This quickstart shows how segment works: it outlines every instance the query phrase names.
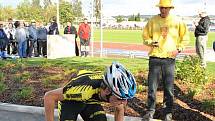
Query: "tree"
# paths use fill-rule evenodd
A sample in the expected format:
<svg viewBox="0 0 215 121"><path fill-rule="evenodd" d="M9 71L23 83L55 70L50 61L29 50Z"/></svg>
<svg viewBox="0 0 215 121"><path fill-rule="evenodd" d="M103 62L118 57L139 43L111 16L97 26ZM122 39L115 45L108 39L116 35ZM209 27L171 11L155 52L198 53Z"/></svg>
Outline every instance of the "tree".
<svg viewBox="0 0 215 121"><path fill-rule="evenodd" d="M77 17L83 17L82 8L82 2L79 0L72 0L72 4L73 10L72 8L74 16Z"/></svg>
<svg viewBox="0 0 215 121"><path fill-rule="evenodd" d="M128 18L128 21L140 21L141 20L140 15L140 13L136 14L138 15L133 15Z"/></svg>
<svg viewBox="0 0 215 121"><path fill-rule="evenodd" d="M140 14L139 12L136 17L135 15L135 21L141 21Z"/></svg>
<svg viewBox="0 0 215 121"><path fill-rule="evenodd" d="M124 20L123 16L120 15L116 17L117 22L119 23L123 21L124 21Z"/></svg>
<svg viewBox="0 0 215 121"><path fill-rule="evenodd" d="M72 5L72 4L68 2L64 1L63 0L60 4L60 23L62 24L67 22L70 21L70 22L74 20L74 16L73 13L74 15L72 8L73 10Z"/></svg>
<svg viewBox="0 0 215 121"><path fill-rule="evenodd" d="M128 20L129 21L135 21L135 15L133 15L129 17Z"/></svg>
<svg viewBox="0 0 215 121"><path fill-rule="evenodd" d="M3 7L0 6L0 20L6 21L10 18L13 18L15 16L15 12L13 8L11 6L7 6Z"/></svg>
<svg viewBox="0 0 215 121"><path fill-rule="evenodd" d="M43 0L43 2L44 8L46 8L48 7L52 4L51 0Z"/></svg>
<svg viewBox="0 0 215 121"><path fill-rule="evenodd" d="M30 1L26 0L24 0L24 1L20 3L17 7L16 13L17 17L17 19L29 20L30 17L31 19L31 15L30 11L32 11L31 8L30 4L31 5Z"/></svg>
<svg viewBox="0 0 215 121"><path fill-rule="evenodd" d="M94 10L94 14L96 18L96 22L100 17L101 19L101 0L94 0L94 4L95 8Z"/></svg>

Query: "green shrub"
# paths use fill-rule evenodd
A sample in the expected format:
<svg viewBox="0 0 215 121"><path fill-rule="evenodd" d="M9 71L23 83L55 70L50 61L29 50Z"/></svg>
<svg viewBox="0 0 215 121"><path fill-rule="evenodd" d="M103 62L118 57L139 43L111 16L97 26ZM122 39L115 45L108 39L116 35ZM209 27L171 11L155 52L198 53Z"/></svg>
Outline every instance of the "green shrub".
<svg viewBox="0 0 215 121"><path fill-rule="evenodd" d="M186 83L191 83L195 85L200 85L198 84L202 85L205 84L208 80L207 76L206 75L206 71L205 69L201 67L201 63L200 59L196 56L186 56L183 61L176 64L176 78L181 80Z"/></svg>

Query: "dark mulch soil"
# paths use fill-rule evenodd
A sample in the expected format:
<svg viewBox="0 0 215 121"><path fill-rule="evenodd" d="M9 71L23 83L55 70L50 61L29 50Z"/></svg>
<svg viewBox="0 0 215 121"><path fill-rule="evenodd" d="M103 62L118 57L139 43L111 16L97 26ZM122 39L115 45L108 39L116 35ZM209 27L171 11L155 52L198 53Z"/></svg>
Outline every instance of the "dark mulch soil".
<svg viewBox="0 0 215 121"><path fill-rule="evenodd" d="M45 93L50 90L61 86L67 82L70 78L70 74L66 75L63 69L55 67L49 67L45 68L37 67L28 67L15 72L11 69L13 68L2 69L3 73L6 75L4 83L7 85L7 90L0 94L0 102L19 104L35 106L43 106L43 97ZM204 93L192 98L186 96L186 91L187 93L188 86L184 84L179 81L175 81L175 99L174 112L173 116L174 120L183 121L215 121L215 107L208 107L206 110L202 105L202 101L205 99L214 99L214 95L206 92L210 89L215 90L215 84L206 85ZM143 91L137 93L136 97L128 101L128 105L126 107L125 115L130 116L142 117L146 113L146 109L147 89L145 85ZM163 94L160 87L157 93L157 106L156 111L155 118L160 118L161 120L164 116L162 102ZM24 87L29 87L33 87L33 94L29 98L25 99L20 99L14 98L14 93L20 90ZM48 86L43 82L45 77L52 75L54 76L60 74L66 78L64 78L59 80L51 81L51 85ZM17 75L27 72L31 73L31 77L22 82L18 82L13 78ZM147 74L143 73L142 71L135 75L139 85L140 84L145 83L146 78ZM113 114L114 110L109 104L104 104L104 108L107 113Z"/></svg>

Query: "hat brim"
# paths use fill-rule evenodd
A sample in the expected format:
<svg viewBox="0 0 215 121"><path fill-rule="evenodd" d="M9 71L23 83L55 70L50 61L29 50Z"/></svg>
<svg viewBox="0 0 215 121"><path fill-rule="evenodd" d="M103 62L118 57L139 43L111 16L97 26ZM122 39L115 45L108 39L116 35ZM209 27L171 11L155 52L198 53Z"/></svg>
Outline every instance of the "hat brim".
<svg viewBox="0 0 215 121"><path fill-rule="evenodd" d="M159 4L155 6L158 7L164 7L174 9L174 6L170 5L172 6L161 5Z"/></svg>

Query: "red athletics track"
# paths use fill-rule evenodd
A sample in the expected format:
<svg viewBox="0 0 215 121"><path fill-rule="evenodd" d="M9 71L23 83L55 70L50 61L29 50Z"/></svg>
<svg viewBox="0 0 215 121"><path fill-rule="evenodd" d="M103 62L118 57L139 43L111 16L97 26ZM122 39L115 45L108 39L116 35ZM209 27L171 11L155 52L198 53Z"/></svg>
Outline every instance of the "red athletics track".
<svg viewBox="0 0 215 121"><path fill-rule="evenodd" d="M117 43L103 42L103 48L106 49L115 49L124 50L139 51L148 51L149 49L150 48L145 45L137 44L120 43ZM195 52L195 48L187 47L183 52L183 53L188 54L194 54ZM100 50L100 42L94 42L94 50Z"/></svg>

